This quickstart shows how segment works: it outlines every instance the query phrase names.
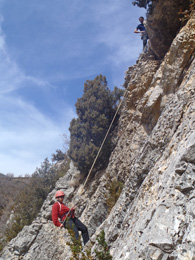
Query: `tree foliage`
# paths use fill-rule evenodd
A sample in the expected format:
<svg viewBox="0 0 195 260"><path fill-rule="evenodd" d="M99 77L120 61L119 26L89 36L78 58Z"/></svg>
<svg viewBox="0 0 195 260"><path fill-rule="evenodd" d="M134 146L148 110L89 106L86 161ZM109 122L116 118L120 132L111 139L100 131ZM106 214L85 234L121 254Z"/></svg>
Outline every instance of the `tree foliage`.
<svg viewBox="0 0 195 260"><path fill-rule="evenodd" d="M81 243L81 239L80 235L78 239L77 240L72 229L68 229L68 232L70 236L70 242L67 242L67 245L70 246L70 247L72 254L72 258L71 256L70 260L112 260L112 257L109 250L109 247L107 243L105 237L105 233L103 229L98 236L96 238L97 244L97 248L92 253L92 248L90 247L89 246L88 250L83 251L82 242Z"/></svg>
<svg viewBox="0 0 195 260"><path fill-rule="evenodd" d="M153 0L136 0L132 2L134 4L132 5L137 5L139 7L144 7L146 9L148 5L151 5L152 1Z"/></svg>
<svg viewBox="0 0 195 260"><path fill-rule="evenodd" d="M64 153L59 149L57 149L55 154L54 152L52 155L52 162L55 162L62 161L66 158L66 154Z"/></svg>
<svg viewBox="0 0 195 260"><path fill-rule="evenodd" d="M106 76L99 75L93 80L87 80L84 85L84 93L82 97L77 100L76 105L76 110L78 118L72 120L70 124L70 145L69 154L70 158L74 161L77 166L82 173L86 174L89 170L95 157L108 129L116 110L117 103L124 92L116 87L112 93L107 86ZM110 135L105 144L99 157L98 161L96 165L96 169L104 167L108 159L112 146Z"/></svg>
<svg viewBox="0 0 195 260"><path fill-rule="evenodd" d="M122 191L123 187L123 183L121 181L117 180L112 180L114 181L110 181L107 186L108 194L106 197L106 202L108 209L108 213L110 213L113 207L116 203Z"/></svg>
<svg viewBox="0 0 195 260"><path fill-rule="evenodd" d="M195 0L190 0L189 3L189 7L182 9L184 8L181 8L179 13L181 16L180 21L184 22L188 20L192 17L193 14L194 16L195 10Z"/></svg>
<svg viewBox="0 0 195 260"><path fill-rule="evenodd" d="M100 250L95 249L96 259L101 260L112 260L112 257L109 251L109 248L107 243L105 239L105 234L104 230L102 230L99 235L98 235L96 240L97 240L100 246Z"/></svg>

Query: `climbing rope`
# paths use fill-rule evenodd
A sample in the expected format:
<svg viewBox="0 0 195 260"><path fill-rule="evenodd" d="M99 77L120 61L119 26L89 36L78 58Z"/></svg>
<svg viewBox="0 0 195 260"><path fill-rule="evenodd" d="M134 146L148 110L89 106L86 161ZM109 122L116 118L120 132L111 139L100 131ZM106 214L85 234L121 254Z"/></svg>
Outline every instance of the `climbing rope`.
<svg viewBox="0 0 195 260"><path fill-rule="evenodd" d="M86 179L84 183L83 188L85 187L86 183L87 183L92 171L95 164L101 151L104 144L106 140L111 128L113 124L117 114L126 95L127 93L127 88L123 96L123 97L120 102L114 116L110 125L104 138L104 140L103 140L98 152L91 167Z"/></svg>

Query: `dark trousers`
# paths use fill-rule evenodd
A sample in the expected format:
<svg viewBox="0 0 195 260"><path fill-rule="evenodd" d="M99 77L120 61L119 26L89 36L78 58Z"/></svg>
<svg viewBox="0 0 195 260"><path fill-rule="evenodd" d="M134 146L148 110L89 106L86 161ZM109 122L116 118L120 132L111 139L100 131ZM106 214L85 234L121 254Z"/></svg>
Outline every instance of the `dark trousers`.
<svg viewBox="0 0 195 260"><path fill-rule="evenodd" d="M148 36L147 35L143 35L141 38L143 41L143 51L146 52L147 52L147 44Z"/></svg>
<svg viewBox="0 0 195 260"><path fill-rule="evenodd" d="M82 236L84 244L84 245L89 241L89 237L87 228L79 219L75 217L76 218L71 218L66 220L65 227L66 228L71 228L74 232L76 239L80 238L79 237L79 232L77 231L81 231L82 232Z"/></svg>

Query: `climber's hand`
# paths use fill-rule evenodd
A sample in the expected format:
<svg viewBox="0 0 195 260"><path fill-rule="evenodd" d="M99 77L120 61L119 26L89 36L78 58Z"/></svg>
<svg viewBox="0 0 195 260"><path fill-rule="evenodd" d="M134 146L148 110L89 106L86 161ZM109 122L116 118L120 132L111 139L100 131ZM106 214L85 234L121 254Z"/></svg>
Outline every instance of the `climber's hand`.
<svg viewBox="0 0 195 260"><path fill-rule="evenodd" d="M60 227L61 228L65 225L61 224Z"/></svg>

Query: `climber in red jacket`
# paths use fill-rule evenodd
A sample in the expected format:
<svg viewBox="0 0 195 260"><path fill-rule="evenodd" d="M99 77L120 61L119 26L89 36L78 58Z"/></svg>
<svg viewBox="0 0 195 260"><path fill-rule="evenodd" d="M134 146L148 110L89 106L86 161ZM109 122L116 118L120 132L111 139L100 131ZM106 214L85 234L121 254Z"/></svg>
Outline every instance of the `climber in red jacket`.
<svg viewBox="0 0 195 260"><path fill-rule="evenodd" d="M63 227L67 228L71 228L74 232L76 239L80 238L79 237L79 232L77 231L81 231L83 233L82 234L84 245L88 242L89 238L87 227L77 218L75 217L74 213L76 208L75 206L71 209L68 208L63 202L65 194L61 191L57 191L55 197L57 200L57 202L55 202L52 208L52 218L54 225L61 228ZM59 220L60 218L60 222Z"/></svg>

